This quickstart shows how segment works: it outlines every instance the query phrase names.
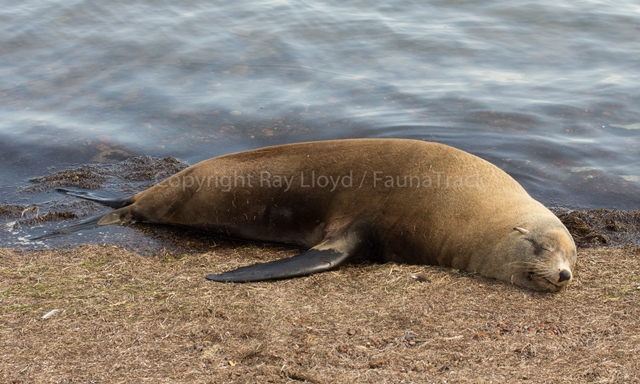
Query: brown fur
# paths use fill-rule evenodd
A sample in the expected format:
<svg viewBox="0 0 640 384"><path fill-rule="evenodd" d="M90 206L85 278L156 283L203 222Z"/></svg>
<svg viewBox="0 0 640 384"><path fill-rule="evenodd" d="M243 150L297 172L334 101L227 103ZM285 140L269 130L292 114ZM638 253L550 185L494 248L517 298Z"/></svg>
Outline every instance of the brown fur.
<svg viewBox="0 0 640 384"><path fill-rule="evenodd" d="M113 211L102 218L100 224L122 223L140 221L188 226L235 238L291 244L306 248L316 247L324 241L351 231L358 236L344 236L344 242L361 241L367 255L387 261L439 265L482 274L534 290L558 291L571 281L572 275L559 278L562 270L572 271L576 260L576 249L572 238L561 222L544 206L530 197L517 182L497 167L473 155L442 144L400 139L354 139L303 143L270 147L218 157L201 162L132 197L133 204ZM276 185L276 176L293 178L290 187ZM322 176L339 181L337 185L318 186ZM224 180L234 180L228 191Z"/></svg>

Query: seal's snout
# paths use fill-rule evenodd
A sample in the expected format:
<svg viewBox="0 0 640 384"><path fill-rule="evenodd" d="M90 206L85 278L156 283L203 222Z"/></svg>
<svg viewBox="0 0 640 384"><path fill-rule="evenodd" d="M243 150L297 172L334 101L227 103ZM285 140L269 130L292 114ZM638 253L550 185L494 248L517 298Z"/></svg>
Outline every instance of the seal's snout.
<svg viewBox="0 0 640 384"><path fill-rule="evenodd" d="M559 278L558 282L561 283L570 280L572 277L572 275L570 271L566 269L562 269L559 274Z"/></svg>

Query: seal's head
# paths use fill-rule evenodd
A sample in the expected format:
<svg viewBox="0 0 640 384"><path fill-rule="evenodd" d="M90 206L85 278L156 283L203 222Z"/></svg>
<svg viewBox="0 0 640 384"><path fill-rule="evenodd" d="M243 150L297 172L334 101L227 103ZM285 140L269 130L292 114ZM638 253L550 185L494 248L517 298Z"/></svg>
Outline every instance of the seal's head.
<svg viewBox="0 0 640 384"><path fill-rule="evenodd" d="M558 225L550 225L548 221L542 225L535 225L539 223L531 223L526 226L514 227L510 237L513 248L515 259L510 266L510 280L513 284L536 291L555 292L559 291L568 285L573 279L573 271L576 261L576 249L574 241L565 227L558 221Z"/></svg>

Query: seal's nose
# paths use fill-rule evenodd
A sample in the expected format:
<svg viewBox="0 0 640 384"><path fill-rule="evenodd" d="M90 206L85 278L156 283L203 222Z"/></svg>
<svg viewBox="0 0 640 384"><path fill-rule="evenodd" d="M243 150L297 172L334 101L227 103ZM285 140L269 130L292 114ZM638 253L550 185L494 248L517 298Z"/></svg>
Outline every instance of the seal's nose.
<svg viewBox="0 0 640 384"><path fill-rule="evenodd" d="M570 271L565 269L563 269L559 274L559 278L558 282L563 282L571 279L572 275Z"/></svg>

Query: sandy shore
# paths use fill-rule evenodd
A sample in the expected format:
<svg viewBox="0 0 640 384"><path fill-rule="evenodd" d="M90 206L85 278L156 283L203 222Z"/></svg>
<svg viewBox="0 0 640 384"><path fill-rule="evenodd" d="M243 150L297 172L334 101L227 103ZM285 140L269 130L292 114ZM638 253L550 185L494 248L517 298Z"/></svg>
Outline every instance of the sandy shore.
<svg viewBox="0 0 640 384"><path fill-rule="evenodd" d="M291 382L330 383L470 382L599 383L640 382L640 246L580 249L575 282L566 290L557 294L534 293L482 277L436 267L383 264L350 265L331 272L285 281L245 284L221 284L205 281L203 275L256 261L285 257L297 251L251 245L237 246L220 245L205 253L181 254L168 251L146 257L112 246L89 245L70 250L25 251L0 249L0 383L113 383L152 382L156 383Z"/></svg>

